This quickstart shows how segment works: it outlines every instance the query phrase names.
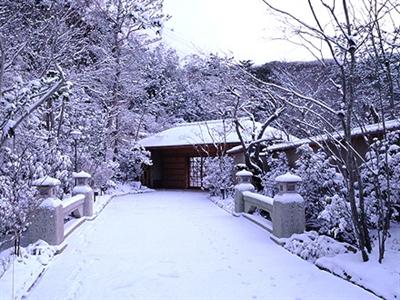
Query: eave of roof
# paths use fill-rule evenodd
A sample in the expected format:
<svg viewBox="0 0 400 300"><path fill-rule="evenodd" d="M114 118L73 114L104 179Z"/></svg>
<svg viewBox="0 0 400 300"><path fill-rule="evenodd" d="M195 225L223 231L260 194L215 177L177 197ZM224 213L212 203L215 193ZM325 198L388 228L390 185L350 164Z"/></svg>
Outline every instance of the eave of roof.
<svg viewBox="0 0 400 300"><path fill-rule="evenodd" d="M344 131L338 131L337 133L329 134L324 134L302 139L295 141L275 144L268 147L267 148L268 151L280 151L287 150L295 148L304 144L315 144L319 142L322 142L337 139L335 140L340 140L344 138ZM383 122L378 123L367 125L363 127L357 127L352 129L351 132L352 137L356 137L366 135L371 135L383 132ZM385 122L385 128L390 131L400 129L400 120L390 120Z"/></svg>
<svg viewBox="0 0 400 300"><path fill-rule="evenodd" d="M185 144L165 146L148 146L144 147L148 150L169 149L178 149L187 148L206 147L214 147L217 145L208 143L206 144ZM228 147L236 146L240 143L238 142L228 142L223 144L227 146Z"/></svg>

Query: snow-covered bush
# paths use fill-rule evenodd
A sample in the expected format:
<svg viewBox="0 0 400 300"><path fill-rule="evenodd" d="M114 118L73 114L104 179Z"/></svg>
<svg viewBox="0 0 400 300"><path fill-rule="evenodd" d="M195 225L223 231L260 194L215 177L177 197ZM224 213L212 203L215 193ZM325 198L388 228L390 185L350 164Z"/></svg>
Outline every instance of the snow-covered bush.
<svg viewBox="0 0 400 300"><path fill-rule="evenodd" d="M399 218L400 200L400 131L396 131L387 134L386 140L381 140L375 139L366 155L365 163L361 167L361 175L363 183L363 191L369 226L376 228L383 225L382 221L387 216L394 218Z"/></svg>
<svg viewBox="0 0 400 300"><path fill-rule="evenodd" d="M332 164L326 154L321 150L314 152L312 148L306 144L297 149L299 157L296 163L295 173L302 178L302 183L299 188L299 192L303 197L306 204L306 223L309 228L319 229L321 225L318 217L327 204L327 198L330 199L336 195L338 195L340 199L345 199L344 195L346 191L343 176L337 171L336 167ZM325 226L333 228L337 223L330 224L326 223L329 220L324 220ZM342 212L336 212L339 214Z"/></svg>
<svg viewBox="0 0 400 300"><path fill-rule="evenodd" d="M232 189L234 184L233 175L234 171L234 167L233 158L226 156L222 156L220 157L216 157L214 158L210 157L205 160L205 175L203 179L203 186L209 190L211 195L215 195L220 196L224 198L230 193Z"/></svg>
<svg viewBox="0 0 400 300"><path fill-rule="evenodd" d="M130 147L129 147L127 151L123 151L118 158L119 168L119 172L117 178L123 181L139 181L143 173L145 166L151 166L152 162L150 156L150 152L145 150L145 148L139 144L135 143Z"/></svg>
<svg viewBox="0 0 400 300"><path fill-rule="evenodd" d="M351 211L349 203L343 198L338 195L333 195L335 196L325 198L326 205L317 218L320 220L320 224L319 233L329 235L340 241L351 243L351 244L355 242L355 238L351 218Z"/></svg>
<svg viewBox="0 0 400 300"><path fill-rule="evenodd" d="M284 241L284 248L293 253L308 261L315 262L318 258L323 257L331 257L339 254L346 253L350 251L355 252L355 249L348 245L339 242L327 236L321 235L314 231L310 231L302 234L295 234L289 238Z"/></svg>
<svg viewBox="0 0 400 300"><path fill-rule="evenodd" d="M275 178L289 171L289 167L286 155L285 153L281 153L276 157L269 153L268 153L266 157L266 168L265 172L261 177L261 181L263 188L262 193L267 196L274 197L278 190L277 186L275 182Z"/></svg>
<svg viewBox="0 0 400 300"><path fill-rule="evenodd" d="M55 178L61 181L61 188L57 190L57 196L62 199L65 192L70 191L72 180L71 182L72 175L70 171L72 165L71 158L67 155L63 153L58 145L56 140L50 141L43 140L39 144L35 145L35 154L32 158L36 160L35 163L35 167L34 178L39 178L43 177L47 175Z"/></svg>
<svg viewBox="0 0 400 300"><path fill-rule="evenodd" d="M115 187L115 183L112 179L119 165L115 162L111 161L107 161L102 163L97 167L93 176L93 183L95 187L99 187L102 191Z"/></svg>
<svg viewBox="0 0 400 300"><path fill-rule="evenodd" d="M34 164L33 166L30 160L32 156L18 155L6 146L0 149L0 237L14 239L18 242L22 233L28 225L29 216L33 214L34 211L39 204L37 199L34 197L35 193L35 189L31 187L31 179L35 170Z"/></svg>

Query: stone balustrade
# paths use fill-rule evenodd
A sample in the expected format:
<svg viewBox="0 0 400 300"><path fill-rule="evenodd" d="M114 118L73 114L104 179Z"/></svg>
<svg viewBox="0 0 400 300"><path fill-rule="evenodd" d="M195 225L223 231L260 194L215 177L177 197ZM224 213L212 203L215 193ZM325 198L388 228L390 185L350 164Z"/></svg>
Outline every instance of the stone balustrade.
<svg viewBox="0 0 400 300"><path fill-rule="evenodd" d="M278 186L279 191L277 195L273 198L254 193L255 188L250 182L252 174L247 171L241 171L236 174L238 178L238 183L235 187L235 206L234 215L237 216L243 215L261 225L272 232L272 238L286 238L295 233L303 233L305 229L305 209L304 200L298 193L296 188L297 184L302 181L300 177L289 173L279 176L275 180ZM272 226L265 225L267 223L255 218L251 215L257 208L268 212L271 218Z"/></svg>
<svg viewBox="0 0 400 300"><path fill-rule="evenodd" d="M51 245L58 245L62 243L67 235L70 233L88 217L93 216L93 209L94 193L87 181L90 177L90 174L83 172L73 173L76 183L72 193L72 197L62 200L58 199L56 195L56 190L60 184L60 180L46 176L36 180L32 183L38 189L39 193L38 197L42 200L34 215L31 220L31 224L26 232L24 233L22 241L24 245L35 242L40 239L45 241ZM67 222L65 222L66 219L71 219Z"/></svg>

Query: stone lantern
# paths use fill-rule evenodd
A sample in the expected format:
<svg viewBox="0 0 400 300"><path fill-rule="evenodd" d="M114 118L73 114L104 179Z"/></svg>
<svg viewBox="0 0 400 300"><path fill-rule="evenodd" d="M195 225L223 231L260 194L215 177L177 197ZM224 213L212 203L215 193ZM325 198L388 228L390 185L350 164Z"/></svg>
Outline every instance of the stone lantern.
<svg viewBox="0 0 400 300"><path fill-rule="evenodd" d="M74 196L78 194L83 194L85 197L83 208L83 215L86 216L91 216L93 215L94 193L93 189L90 187L88 182L91 177L89 173L82 171L78 173L73 173L73 177L75 180L76 184L72 191L72 195Z"/></svg>
<svg viewBox="0 0 400 300"><path fill-rule="evenodd" d="M88 185L88 182L91 177L91 175L89 173L82 171L78 173L73 172L73 179L74 177L77 186L81 185L86 186L84 185Z"/></svg>
<svg viewBox="0 0 400 300"><path fill-rule="evenodd" d="M32 184L38 189L40 197L42 201L40 205L36 209L34 215L30 220L31 224L23 236L22 243L24 246L35 242L40 239L45 241L51 245L57 245L61 244L64 238L64 217L62 204L61 200L56 197L56 188L62 183L58 180L49 176L45 176L36 180Z"/></svg>
<svg viewBox="0 0 400 300"><path fill-rule="evenodd" d="M55 197L56 195L56 188L62 183L57 179L49 176L45 176L34 181L33 180L32 185L36 187L39 192L39 196L42 198L48 198Z"/></svg>
<svg viewBox="0 0 400 300"><path fill-rule="evenodd" d="M275 182L277 183L279 191L279 193L297 193L297 192L296 188L298 183L302 182L302 180L299 176L286 172L288 173L279 176L275 178Z"/></svg>
<svg viewBox="0 0 400 300"><path fill-rule="evenodd" d="M252 192L256 191L254 185L252 185L251 180L253 175L252 172L246 171L247 170L242 170L236 173L238 184L235 185L234 190L235 190L234 199L235 206L234 207L234 211L233 215L236 216L240 216L240 215L244 210L243 192L247 191Z"/></svg>
<svg viewBox="0 0 400 300"><path fill-rule="evenodd" d="M237 177L238 184L245 183L250 183L251 185L251 180L253 175L252 172L245 170L241 170L236 173L236 177Z"/></svg>
<svg viewBox="0 0 400 300"><path fill-rule="evenodd" d="M275 182L277 183L279 190L278 194L274 196L272 217L273 223L273 233L275 237L282 238L286 238L295 233L303 233L305 229L305 206L303 197L298 192L296 188L297 184L303 180L300 177L289 173L276 177Z"/></svg>

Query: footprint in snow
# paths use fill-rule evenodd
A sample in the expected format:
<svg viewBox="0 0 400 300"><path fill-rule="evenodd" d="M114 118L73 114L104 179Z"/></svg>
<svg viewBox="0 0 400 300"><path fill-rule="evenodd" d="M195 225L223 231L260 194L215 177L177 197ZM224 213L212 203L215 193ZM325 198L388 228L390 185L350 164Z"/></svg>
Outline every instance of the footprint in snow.
<svg viewBox="0 0 400 300"><path fill-rule="evenodd" d="M160 277L167 278L180 278L180 275L176 272L173 272L169 273L158 273L159 278Z"/></svg>

